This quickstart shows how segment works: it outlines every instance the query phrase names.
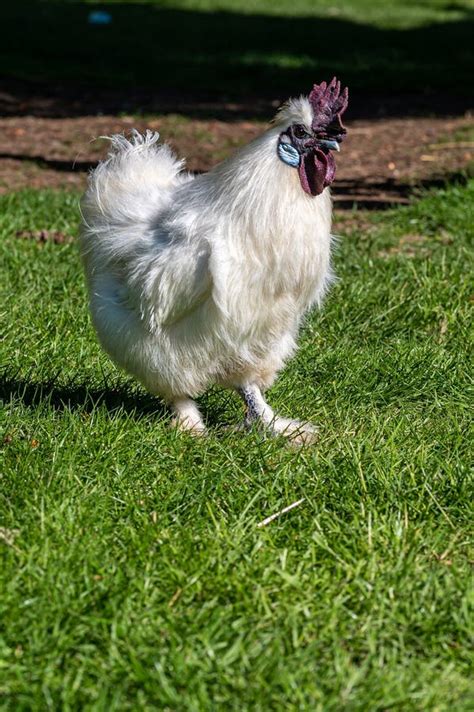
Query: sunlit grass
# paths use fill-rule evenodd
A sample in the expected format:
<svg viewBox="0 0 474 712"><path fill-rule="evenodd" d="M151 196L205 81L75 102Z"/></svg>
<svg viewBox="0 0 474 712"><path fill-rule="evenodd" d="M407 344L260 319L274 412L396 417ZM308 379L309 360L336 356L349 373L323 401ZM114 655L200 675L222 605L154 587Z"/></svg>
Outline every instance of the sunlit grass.
<svg viewBox="0 0 474 712"><path fill-rule="evenodd" d="M366 217L366 227L348 229L336 249L335 264L339 278L322 312L311 315L302 333L300 349L268 396L279 412L318 422L321 436L315 448L296 450L279 441L226 430L221 426L240 422L241 406L234 396L213 389L200 400L211 430L208 438L198 441L170 432L164 407L113 367L95 342L88 315L82 274L75 244L44 244L16 237L17 230L54 230L75 235L78 222L77 195L48 192L26 192L0 198L2 342L0 500L0 699L4 709L342 710L471 710L469 588L471 580L472 485L469 452L472 289L470 285L474 182L429 195L410 207ZM304 503L264 528L256 527L266 516L303 497Z"/></svg>

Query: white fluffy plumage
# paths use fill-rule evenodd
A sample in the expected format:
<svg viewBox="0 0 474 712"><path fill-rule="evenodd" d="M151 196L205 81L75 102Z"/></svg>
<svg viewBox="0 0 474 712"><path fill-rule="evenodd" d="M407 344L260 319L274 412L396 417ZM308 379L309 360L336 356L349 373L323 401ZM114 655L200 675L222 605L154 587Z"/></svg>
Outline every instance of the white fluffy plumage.
<svg viewBox="0 0 474 712"><path fill-rule="evenodd" d="M282 130L294 121L310 127L313 113L309 101L302 96L284 105L267 131L206 174L193 176L183 170L183 161L177 159L167 145L158 143L158 133L133 134L129 141L121 135L113 136L110 156L92 172L82 203L83 224L80 241L89 293L93 323L101 343L113 361L135 377L152 393L161 397L174 409L176 424L199 433L205 428L193 399L214 383L238 390L247 404L247 421L259 421L272 431L311 440L312 426L276 417L261 395L295 349L297 333L304 313L321 300L330 281L331 203L329 188L313 198L302 190L297 171L284 163L277 156L277 141Z"/></svg>

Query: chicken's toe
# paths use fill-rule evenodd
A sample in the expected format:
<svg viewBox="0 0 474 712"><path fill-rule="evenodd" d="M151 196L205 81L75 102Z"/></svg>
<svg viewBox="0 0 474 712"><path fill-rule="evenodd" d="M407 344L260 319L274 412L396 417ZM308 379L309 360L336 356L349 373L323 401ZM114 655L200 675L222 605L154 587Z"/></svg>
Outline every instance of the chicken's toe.
<svg viewBox="0 0 474 712"><path fill-rule="evenodd" d="M171 427L194 436L202 436L206 434L206 428L200 412L195 402L190 399L179 399L172 402L172 409L174 414L171 421Z"/></svg>
<svg viewBox="0 0 474 712"><path fill-rule="evenodd" d="M306 446L314 444L318 436L318 429L312 423L279 417L276 417L270 426L275 435L281 435L288 439L289 443L296 446Z"/></svg>

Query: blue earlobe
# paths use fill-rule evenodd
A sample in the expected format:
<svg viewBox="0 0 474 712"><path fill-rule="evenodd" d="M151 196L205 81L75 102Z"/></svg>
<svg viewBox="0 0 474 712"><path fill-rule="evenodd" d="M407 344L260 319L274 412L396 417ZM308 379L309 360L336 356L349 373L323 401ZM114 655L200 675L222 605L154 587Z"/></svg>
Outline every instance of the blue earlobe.
<svg viewBox="0 0 474 712"><path fill-rule="evenodd" d="M296 149L292 145L288 143L278 142L278 155L281 160L288 165L294 167L298 167L300 163L300 155Z"/></svg>

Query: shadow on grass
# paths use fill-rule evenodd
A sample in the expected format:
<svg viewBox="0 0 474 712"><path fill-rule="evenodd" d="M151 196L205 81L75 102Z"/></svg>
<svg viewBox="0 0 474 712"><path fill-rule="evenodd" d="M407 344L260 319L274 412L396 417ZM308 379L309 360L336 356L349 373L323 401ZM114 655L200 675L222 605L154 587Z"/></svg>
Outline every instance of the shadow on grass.
<svg viewBox="0 0 474 712"><path fill-rule="evenodd" d="M5 404L12 400L20 402L27 407L39 407L45 405L57 411L69 410L90 413L102 405L110 412L123 411L130 415L141 417L153 415L157 420L168 416L169 412L161 400L145 393L138 393L124 387L110 386L106 385L102 388L92 388L84 383L60 383L54 379L42 382L16 377L11 374L5 373L0 376L0 400Z"/></svg>
<svg viewBox="0 0 474 712"><path fill-rule="evenodd" d="M352 90L351 117L373 116L380 112L392 115L423 114L448 114L469 108L474 62L474 12L467 3L446 4L444 11L456 13L452 20L406 29L388 29L342 19L323 17L302 17L167 9L151 4L110 4L113 22L106 26L91 26L87 19L91 6L86 3L38 2L8 4L2 10L3 39L0 48L0 64L5 91L0 100L0 114L36 113L50 116L105 112L138 112L176 110L189 115L212 116L255 116L267 111L268 101L307 91L313 82L338 74ZM385 95L384 101L367 101L368 95ZM43 94L37 82L46 82Z"/></svg>
<svg viewBox="0 0 474 712"><path fill-rule="evenodd" d="M111 415L115 413L124 413L135 421L152 417L155 422L162 420L171 425L171 412L162 400L143 391L139 392L123 386L106 385L102 388L92 388L84 383L60 383L54 379L42 382L16 377L11 374L5 373L0 376L0 401L4 406L11 401L18 402L29 408L47 407L57 412L68 411L90 414L103 405ZM208 427L218 430L229 425L229 413L232 409L232 402L235 396L230 390L211 388L197 400L198 404ZM216 389L219 393L219 398L215 398Z"/></svg>

